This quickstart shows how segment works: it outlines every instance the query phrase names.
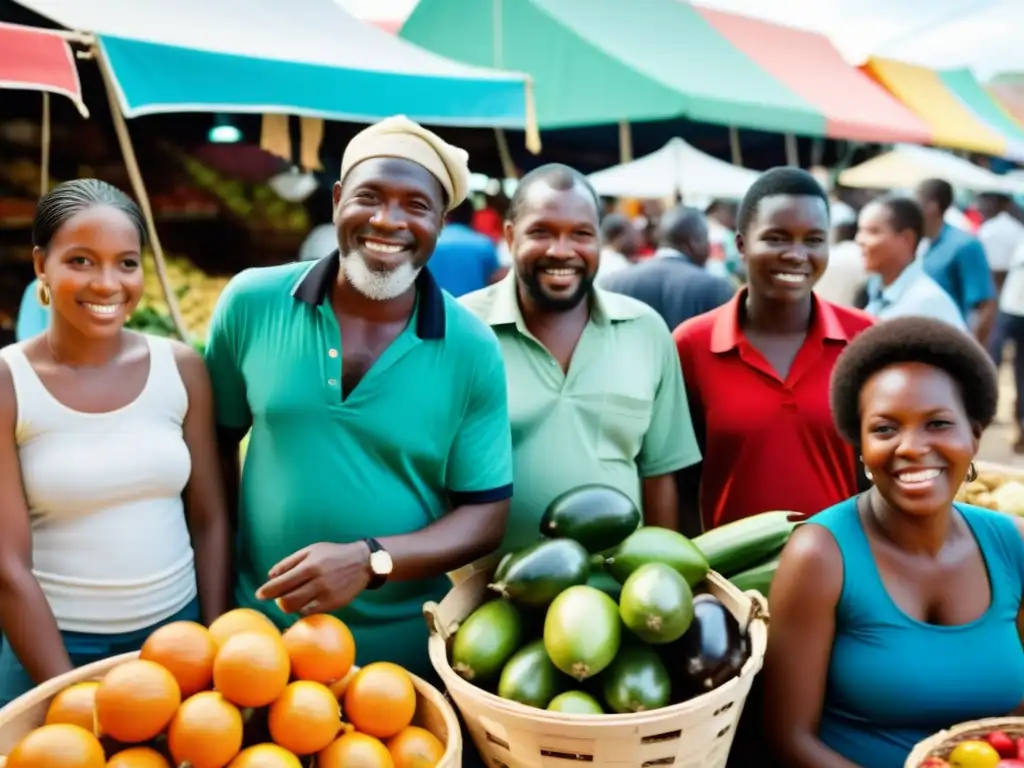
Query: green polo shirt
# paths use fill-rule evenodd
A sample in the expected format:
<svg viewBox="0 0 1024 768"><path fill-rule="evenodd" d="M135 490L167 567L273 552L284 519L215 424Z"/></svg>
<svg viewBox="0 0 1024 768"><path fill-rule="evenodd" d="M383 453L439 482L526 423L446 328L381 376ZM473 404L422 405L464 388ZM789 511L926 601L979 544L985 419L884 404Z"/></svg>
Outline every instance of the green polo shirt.
<svg viewBox="0 0 1024 768"><path fill-rule="evenodd" d="M702 460L692 425L678 355L669 330L657 312L636 299L594 288L591 295L591 317L576 347L567 373L526 327L517 300L515 275L511 272L503 281L459 300L493 328L501 344L507 376L516 487L503 549L514 549L538 538L540 519L550 502L562 493L586 484L607 484L627 494L642 508L641 479L670 473Z"/></svg>
<svg viewBox="0 0 1024 768"><path fill-rule="evenodd" d="M347 542L410 533L422 529L456 506L502 500L512 496L512 466L505 377L500 348L490 329L441 290L426 269L417 280L417 303L409 325L384 352L345 401L341 391L343 339L329 297L339 266L338 252L319 261L247 270L230 281L213 315L206 352L220 426L251 431L241 482L235 597L239 605L259 609L284 627L296 618L281 613L272 601L258 601L254 596L272 566L291 553L315 542ZM442 574L433 579L389 583L379 590L365 592L337 615L354 631L359 664L385 658L418 672L428 671L423 602L443 598L451 583Z"/></svg>

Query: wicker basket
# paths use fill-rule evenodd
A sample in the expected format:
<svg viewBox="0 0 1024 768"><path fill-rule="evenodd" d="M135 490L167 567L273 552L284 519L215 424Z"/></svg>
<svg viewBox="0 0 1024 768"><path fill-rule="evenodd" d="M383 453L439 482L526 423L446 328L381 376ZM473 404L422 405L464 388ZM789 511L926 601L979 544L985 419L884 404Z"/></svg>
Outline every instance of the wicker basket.
<svg viewBox="0 0 1024 768"><path fill-rule="evenodd" d="M738 677L695 699L661 709L632 714L586 715L555 713L504 700L462 679L449 665L448 643L458 626L488 595L489 572L479 571L459 583L440 604L428 603L424 608L431 634L429 645L430 659L461 713L472 738L490 768L550 768L568 761L587 762L589 768L636 768L665 765L675 768L724 768L744 704L754 678L762 664L767 642L767 606L760 593L744 594L715 572L708 575L710 589L742 623L749 626L752 654Z"/></svg>
<svg viewBox="0 0 1024 768"><path fill-rule="evenodd" d="M910 754L905 764L905 768L918 768L928 757L938 757L947 759L954 748L961 742L974 739L984 739L989 733L1001 729L1014 739L1024 737L1024 717L1006 717L1004 718L992 718L967 722L939 732L917 744Z"/></svg>
<svg viewBox="0 0 1024 768"><path fill-rule="evenodd" d="M0 768L6 764L6 756L25 735L42 724L51 700L56 694L74 683L101 679L109 670L126 661L137 658L138 653L129 653L82 667L47 682L0 709ZM447 749L436 768L462 768L462 738L457 716L445 696L434 687L415 675L411 676L417 691L418 700L414 723L427 729L445 743ZM349 679L358 669L354 668L349 674Z"/></svg>

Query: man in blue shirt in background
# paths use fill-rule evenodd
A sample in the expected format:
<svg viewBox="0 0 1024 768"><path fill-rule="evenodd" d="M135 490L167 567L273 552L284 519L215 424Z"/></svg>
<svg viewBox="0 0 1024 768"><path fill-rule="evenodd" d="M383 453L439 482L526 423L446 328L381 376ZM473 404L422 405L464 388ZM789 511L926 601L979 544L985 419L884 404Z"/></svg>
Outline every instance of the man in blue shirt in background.
<svg viewBox="0 0 1024 768"><path fill-rule="evenodd" d="M438 240L429 265L429 270L439 286L455 297L461 296L483 288L501 279L507 270L500 267L496 247L490 238L473 230L471 226L474 210L472 203L467 199L451 212Z"/></svg>
<svg viewBox="0 0 1024 768"><path fill-rule="evenodd" d="M27 287L21 301L15 331L15 341L22 341L32 337L46 330L49 324L49 308L40 304L37 293L38 280L34 279Z"/></svg>
<svg viewBox="0 0 1024 768"><path fill-rule="evenodd" d="M916 195L924 217L924 231L925 237L918 252L926 272L953 298L972 331L981 344L987 347L997 313L997 299L994 282L984 248L979 240L970 234L945 223L944 217L954 200L952 186L942 179L927 179L917 187Z"/></svg>

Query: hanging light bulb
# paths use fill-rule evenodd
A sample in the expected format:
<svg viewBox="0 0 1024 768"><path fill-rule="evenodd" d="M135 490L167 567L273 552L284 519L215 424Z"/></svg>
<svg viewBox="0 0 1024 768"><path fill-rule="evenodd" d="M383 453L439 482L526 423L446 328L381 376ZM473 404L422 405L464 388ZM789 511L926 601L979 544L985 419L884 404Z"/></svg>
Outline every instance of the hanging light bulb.
<svg viewBox="0 0 1024 768"><path fill-rule="evenodd" d="M211 143L239 143L243 138L241 130L231 122L230 118L225 115L216 115L214 118L214 124L208 133L208 141Z"/></svg>

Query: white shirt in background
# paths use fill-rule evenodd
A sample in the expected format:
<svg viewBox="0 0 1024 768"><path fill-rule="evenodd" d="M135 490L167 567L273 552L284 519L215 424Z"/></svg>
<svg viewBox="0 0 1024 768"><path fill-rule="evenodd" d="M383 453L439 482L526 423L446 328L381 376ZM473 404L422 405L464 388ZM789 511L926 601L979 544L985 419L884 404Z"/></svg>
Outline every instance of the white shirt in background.
<svg viewBox="0 0 1024 768"><path fill-rule="evenodd" d="M1004 313L1017 316L1024 316L1024 240L1017 247L1011 259L1007 275L999 299L999 310Z"/></svg>
<svg viewBox="0 0 1024 768"><path fill-rule="evenodd" d="M633 265L626 256L619 252L611 248L606 247L601 250L597 275L598 278L603 278L627 268Z"/></svg>
<svg viewBox="0 0 1024 768"><path fill-rule="evenodd" d="M300 247L299 256L300 261L318 260L330 254L339 247L338 242L337 230L334 224L322 224L315 227L307 236Z"/></svg>
<svg viewBox="0 0 1024 768"><path fill-rule="evenodd" d="M992 270L998 272L1006 272L1009 268L1019 244L1024 243L1024 225L1008 213L1002 212L995 217L984 222L978 230L978 237L984 247L989 265Z"/></svg>
<svg viewBox="0 0 1024 768"><path fill-rule="evenodd" d="M815 286L815 293L821 298L832 303L849 307L854 306L857 295L868 279L861 249L854 241L844 241L830 247L828 264L824 273Z"/></svg>

